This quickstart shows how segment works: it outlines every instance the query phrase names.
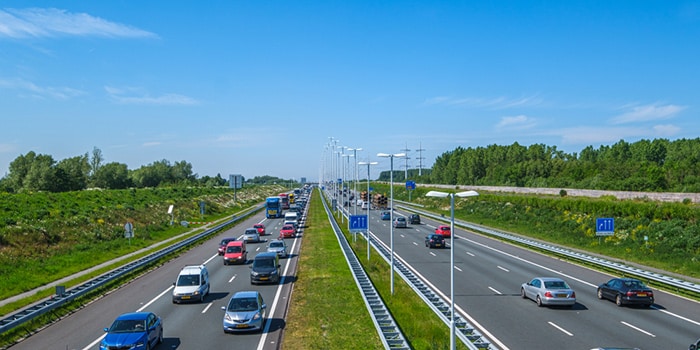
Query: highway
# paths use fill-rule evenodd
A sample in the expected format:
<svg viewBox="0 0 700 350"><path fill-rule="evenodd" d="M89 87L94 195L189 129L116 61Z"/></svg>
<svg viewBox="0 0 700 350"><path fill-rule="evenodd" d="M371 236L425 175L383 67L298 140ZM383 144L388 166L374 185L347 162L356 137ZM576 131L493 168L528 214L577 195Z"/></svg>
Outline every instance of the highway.
<svg viewBox="0 0 700 350"><path fill-rule="evenodd" d="M590 349L601 346L634 347L642 349L686 349L700 334L700 304L656 290L656 303L651 309L636 307L617 307L613 302L596 299L596 286L612 277L608 275L456 228L455 251L455 304L460 313L475 321L470 321L497 349ZM281 260L283 280L279 285L252 286L249 282L249 265L224 265L215 250L222 237L236 237L255 223L263 222L267 228L266 240L276 238L283 219L266 220L260 213L245 220L233 228L216 236L136 279L16 345L11 349L97 349L105 328L121 313L140 310L151 311L162 317L164 324L164 342L158 349L197 349L220 348L277 349L285 326L284 318L294 279L301 238L286 240L291 252L291 258ZM424 237L435 229L437 222L422 217L422 224L394 230L394 249L397 257L448 299L450 290L449 249L429 249L424 246ZM268 319L265 332L248 334L224 334L222 327L223 307L236 290L260 290L268 307ZM536 276L554 276L564 278L577 293L577 304L572 308L539 308L534 302L520 298L520 285ZM171 303L172 284L182 266L203 263L208 266L212 288L211 294L201 303L175 305ZM388 246L390 239L390 222L379 218L379 211L371 209L370 228L373 234ZM252 260L257 251L265 250L265 243L250 243L248 259ZM394 215L408 215L397 210Z"/></svg>
<svg viewBox="0 0 700 350"><path fill-rule="evenodd" d="M265 251L266 243L248 243L248 265L223 265L222 257L217 254L218 241L225 237L239 237L247 227L259 222L265 223L267 234L262 239L277 239L283 219L265 219L262 213L245 220L233 228L213 237L165 264L136 279L36 334L15 345L11 349L47 349L76 350L99 349L99 341L104 335L103 328L109 327L114 319L121 313L141 310L154 312L164 320L164 340L158 349L211 349L216 348L277 349L284 326L284 319L294 278L301 237L286 240L291 258L280 260L283 279L279 285L250 285L250 263L258 251ZM233 293L242 290L257 290L261 292L267 307L267 319L265 332L246 334L224 334L222 326L224 312L221 308L226 305ZM210 276L211 290L204 303L172 304L172 286L182 265L206 264Z"/></svg>
<svg viewBox="0 0 700 350"><path fill-rule="evenodd" d="M639 307L618 307L613 302L597 299L596 287L614 276L602 273L456 228L455 245L455 308L463 314L467 314L481 326L479 330L485 335L490 334L493 346L502 349L591 349L597 347L636 347L640 349L685 349L700 334L700 305L696 302L655 290L655 305L650 309ZM450 290L449 249L428 249L424 244L424 237L435 230L437 222L423 218L420 225L410 225L406 228L394 229L394 250L398 260L409 266L428 283L438 289L447 300ZM572 308L560 307L556 308L538 307L532 300L520 298L520 285L536 276L553 276L565 279L577 293L577 304ZM388 246L390 242L390 221L380 219L378 210L371 210L370 231ZM407 212L395 211L394 215L408 215Z"/></svg>

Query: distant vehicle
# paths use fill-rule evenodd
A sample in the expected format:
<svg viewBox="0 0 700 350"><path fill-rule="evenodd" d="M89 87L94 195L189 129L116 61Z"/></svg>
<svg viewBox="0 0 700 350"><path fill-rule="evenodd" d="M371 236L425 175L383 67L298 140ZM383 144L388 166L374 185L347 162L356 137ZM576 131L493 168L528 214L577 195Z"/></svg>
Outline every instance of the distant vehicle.
<svg viewBox="0 0 700 350"><path fill-rule="evenodd" d="M289 202L290 206L295 203L295 194L293 192L288 194Z"/></svg>
<svg viewBox="0 0 700 350"><path fill-rule="evenodd" d="M222 308L225 312L223 319L223 329L225 333L240 331L262 331L265 319L266 309L266 305L263 300L262 295L257 291L241 291L235 293L229 301L228 305Z"/></svg>
<svg viewBox="0 0 700 350"><path fill-rule="evenodd" d="M272 218L278 218L282 217L282 210L281 206L280 199L279 197L268 197L266 200L266 207L265 211L267 219Z"/></svg>
<svg viewBox="0 0 700 350"><path fill-rule="evenodd" d="M381 214L381 220L390 220L391 218L391 213L388 211L383 211Z"/></svg>
<svg viewBox="0 0 700 350"><path fill-rule="evenodd" d="M445 240L443 236L439 234L432 233L425 237L425 246L431 248L444 248L446 247L445 242Z"/></svg>
<svg viewBox="0 0 700 350"><path fill-rule="evenodd" d="M266 283L279 283L280 279L280 269L279 258L277 254L273 252L265 252L257 254L250 267L251 268L250 279L251 284Z"/></svg>
<svg viewBox="0 0 700 350"><path fill-rule="evenodd" d="M191 301L196 301L203 302L205 295L209 294L210 286L208 271L205 265L187 265L182 268L179 273L177 279L173 284L174 286L172 294L172 302L177 303Z"/></svg>
<svg viewBox="0 0 700 350"><path fill-rule="evenodd" d="M247 260L246 242L242 240L240 241L233 241L229 242L225 250L223 257L223 265L236 264L245 264Z"/></svg>
<svg viewBox="0 0 700 350"><path fill-rule="evenodd" d="M281 193L277 196L281 199L280 200L281 209L286 210L288 210L290 205L289 198L287 193Z"/></svg>
<svg viewBox="0 0 700 350"><path fill-rule="evenodd" d="M100 343L100 350L125 349L149 349L163 342L163 323L160 317L151 312L134 312L130 313L125 313L117 317L109 328L103 329L107 333Z"/></svg>
<svg viewBox="0 0 700 350"><path fill-rule="evenodd" d="M261 236L266 234L266 229L264 224L260 223L256 224L254 224L253 227L257 229L258 232Z"/></svg>
<svg viewBox="0 0 700 350"><path fill-rule="evenodd" d="M534 300L538 306L552 305L553 306L574 306L576 303L576 296L574 290L570 288L568 284L563 279L552 277L535 277L529 282L521 284L521 297Z"/></svg>
<svg viewBox="0 0 700 350"><path fill-rule="evenodd" d="M634 304L641 305L648 307L654 304L654 294L652 290L639 280L631 278L614 278L599 286L597 290L597 295L599 299L606 299L614 301L619 306Z"/></svg>
<svg viewBox="0 0 700 350"><path fill-rule="evenodd" d="M450 226L446 225L440 225L435 229L435 233L438 234L440 234L447 238L451 236L451 231Z"/></svg>
<svg viewBox="0 0 700 350"><path fill-rule="evenodd" d="M291 224L286 224L288 225L284 225L280 231L280 238L292 238L296 236L296 231L295 227Z"/></svg>
<svg viewBox="0 0 700 350"><path fill-rule="evenodd" d="M408 216L408 220L410 224L420 224L421 222L420 215L418 214L411 214Z"/></svg>
<svg viewBox="0 0 700 350"><path fill-rule="evenodd" d="M255 228L249 228L244 231L244 233L241 239L249 243L259 243L260 241L260 236L257 229Z"/></svg>
<svg viewBox="0 0 700 350"><path fill-rule="evenodd" d="M367 201L363 201L361 205L361 209L364 210L372 209L371 208L371 204Z"/></svg>
<svg viewBox="0 0 700 350"><path fill-rule="evenodd" d="M407 228L407 221L405 217L399 216L394 219L393 224L394 228Z"/></svg>
<svg viewBox="0 0 700 350"><path fill-rule="evenodd" d="M287 258L288 256L286 243L282 240L273 240L268 244L267 248L267 252L274 252L281 258Z"/></svg>
<svg viewBox="0 0 700 350"><path fill-rule="evenodd" d="M234 241L237 239L234 237L226 237L228 238L223 238L220 242L218 248L218 255L224 255L225 249L228 243L232 241Z"/></svg>

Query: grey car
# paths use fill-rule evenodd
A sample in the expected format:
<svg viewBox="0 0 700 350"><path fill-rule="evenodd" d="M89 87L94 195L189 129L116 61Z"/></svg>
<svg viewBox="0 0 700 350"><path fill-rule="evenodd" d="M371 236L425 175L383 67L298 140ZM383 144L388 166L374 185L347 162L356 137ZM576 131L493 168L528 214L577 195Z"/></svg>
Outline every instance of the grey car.
<svg viewBox="0 0 700 350"><path fill-rule="evenodd" d="M563 306L574 306L576 303L576 298L575 293L564 280L554 277L535 277L529 282L521 284L521 294L522 298L526 298L534 300L538 306L552 305Z"/></svg>
<svg viewBox="0 0 700 350"><path fill-rule="evenodd" d="M241 331L262 331L265 319L266 309L266 305L263 300L262 295L257 291L241 291L234 294L230 300L227 306L221 308L225 311L223 319L223 329L225 333Z"/></svg>
<svg viewBox="0 0 700 350"><path fill-rule="evenodd" d="M403 217L399 216L394 219L393 224L394 228L407 228L407 221L405 217Z"/></svg>
<svg viewBox="0 0 700 350"><path fill-rule="evenodd" d="M247 243L259 243L260 241L260 236L256 228L250 228L246 229L241 239Z"/></svg>
<svg viewBox="0 0 700 350"><path fill-rule="evenodd" d="M269 243L267 247L267 252L275 252L281 258L287 258L288 256L287 248L286 243L283 241L285 240L281 240L277 239L279 240L274 240Z"/></svg>

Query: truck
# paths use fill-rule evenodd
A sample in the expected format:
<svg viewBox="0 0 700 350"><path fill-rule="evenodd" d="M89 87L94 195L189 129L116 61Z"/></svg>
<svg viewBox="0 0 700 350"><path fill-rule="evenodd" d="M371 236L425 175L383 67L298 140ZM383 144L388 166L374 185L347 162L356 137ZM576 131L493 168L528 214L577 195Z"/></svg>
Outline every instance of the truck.
<svg viewBox="0 0 700 350"><path fill-rule="evenodd" d="M266 200L266 207L265 211L266 215L266 218L279 218L283 217L281 205L281 201L279 197L268 197Z"/></svg>
<svg viewBox="0 0 700 350"><path fill-rule="evenodd" d="M289 198L287 193L280 193L278 196L280 200L281 209L285 210L289 209Z"/></svg>

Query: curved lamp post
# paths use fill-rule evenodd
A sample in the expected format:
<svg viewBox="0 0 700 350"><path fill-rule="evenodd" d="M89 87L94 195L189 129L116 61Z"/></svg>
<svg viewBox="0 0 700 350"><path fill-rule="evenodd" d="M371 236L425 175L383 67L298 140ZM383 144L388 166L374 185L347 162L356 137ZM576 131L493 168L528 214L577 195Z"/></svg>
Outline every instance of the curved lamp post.
<svg viewBox="0 0 700 350"><path fill-rule="evenodd" d="M429 191L425 196L434 197L439 197L441 198L450 197L451 212L450 219L450 304L450 349L455 350L455 321L454 298L454 238L455 234L454 227L454 197L465 197L478 196L479 194L475 191L468 191L456 193L449 193L437 191Z"/></svg>
<svg viewBox="0 0 700 350"><path fill-rule="evenodd" d="M377 157L390 158L390 222L391 220L390 229L390 239L391 253L390 266L391 294L394 295L394 262L393 239L394 234L393 215L394 210L393 195L393 162L394 158L398 158L405 157L405 153L390 154L384 153L378 153Z"/></svg>

